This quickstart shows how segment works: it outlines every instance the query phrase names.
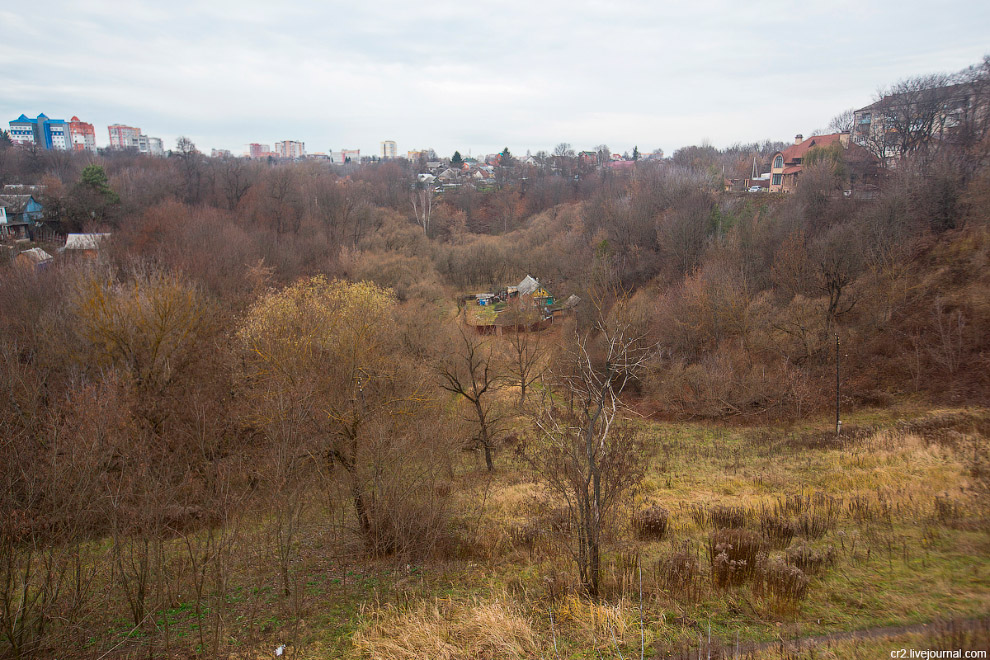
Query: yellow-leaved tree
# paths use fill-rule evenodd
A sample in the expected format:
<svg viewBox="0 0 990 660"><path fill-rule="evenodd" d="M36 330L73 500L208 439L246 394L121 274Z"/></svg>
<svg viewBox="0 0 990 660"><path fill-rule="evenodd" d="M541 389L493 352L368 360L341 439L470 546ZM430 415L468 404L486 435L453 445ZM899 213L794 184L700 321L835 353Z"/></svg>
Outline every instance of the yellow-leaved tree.
<svg viewBox="0 0 990 660"><path fill-rule="evenodd" d="M186 377L203 359L197 343L208 327L208 306L198 290L175 274L156 270L130 273L122 282L109 273L92 272L80 279L70 300L74 328L82 355L75 356L91 367L116 369L129 380L136 394L139 414L157 433L174 411L169 405L172 392L187 383Z"/></svg>
<svg viewBox="0 0 990 660"><path fill-rule="evenodd" d="M307 466L342 476L352 502L359 531L369 552L380 554L427 549L435 543L442 508L430 498L442 462L430 455L438 436L434 404L414 362L404 351L402 326L397 316L397 302L392 292L367 282L354 283L317 276L265 295L252 306L238 335L246 351L247 379L256 423L287 459L285 488L296 488Z"/></svg>

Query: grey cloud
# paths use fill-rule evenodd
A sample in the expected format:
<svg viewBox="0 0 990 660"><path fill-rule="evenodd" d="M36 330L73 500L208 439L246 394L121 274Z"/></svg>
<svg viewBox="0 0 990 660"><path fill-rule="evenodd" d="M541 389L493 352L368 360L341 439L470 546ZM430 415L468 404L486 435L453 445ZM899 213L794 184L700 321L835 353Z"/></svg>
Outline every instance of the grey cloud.
<svg viewBox="0 0 990 660"><path fill-rule="evenodd" d="M240 153L250 141L304 140L311 151L351 147L374 153L381 138L399 139L401 149L432 146L440 152L545 149L564 139L581 148L605 141L619 150L648 144L668 150L707 138L717 145L768 138L781 139L825 125L831 116L849 106L868 103L877 87L911 74L958 69L983 57L990 26L990 9L959 0L944 3L937 12L918 2L808 2L782 10L779 4L719 2L580 2L424 3L180 2L54 2L47 5L44 29L19 12L0 9L0 23L14 27L0 46L0 109L12 119L21 113L80 117L95 124L101 141L110 122L132 123L171 142L180 134L195 136L201 148L224 147Z"/></svg>

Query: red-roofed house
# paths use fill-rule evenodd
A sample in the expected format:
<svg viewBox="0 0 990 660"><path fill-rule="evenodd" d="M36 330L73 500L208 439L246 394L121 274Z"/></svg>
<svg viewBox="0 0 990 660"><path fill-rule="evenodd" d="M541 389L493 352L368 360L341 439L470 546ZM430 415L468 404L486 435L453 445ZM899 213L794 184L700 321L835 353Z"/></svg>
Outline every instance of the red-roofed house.
<svg viewBox="0 0 990 660"><path fill-rule="evenodd" d="M794 144L773 156L771 167L769 192L791 192L796 189L798 180L809 152L815 148L841 147L842 159L845 166L845 185L847 190L856 190L865 194L877 184L879 159L866 149L851 141L848 132L815 136L805 140L801 134L796 136Z"/></svg>
<svg viewBox="0 0 990 660"><path fill-rule="evenodd" d="M796 137L793 145L775 154L772 160L771 173L770 192L792 192L796 187L797 179L801 172L803 159L813 147L827 147L837 142L847 149L849 145L849 133L837 133L835 134L814 136L806 140L799 133Z"/></svg>
<svg viewBox="0 0 990 660"><path fill-rule="evenodd" d="M635 161L615 160L611 160L607 165L610 169L619 170L629 170L634 169L636 164Z"/></svg>

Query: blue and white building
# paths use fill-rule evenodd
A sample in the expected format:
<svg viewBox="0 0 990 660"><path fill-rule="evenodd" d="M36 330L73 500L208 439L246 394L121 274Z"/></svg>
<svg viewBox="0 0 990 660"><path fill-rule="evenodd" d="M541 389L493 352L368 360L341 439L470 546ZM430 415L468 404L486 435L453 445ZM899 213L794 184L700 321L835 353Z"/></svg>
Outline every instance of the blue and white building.
<svg viewBox="0 0 990 660"><path fill-rule="evenodd" d="M0 194L0 217L3 221L0 225L0 238L5 238L9 236L22 237L32 237L34 228L44 219L43 206L35 200L32 194Z"/></svg>
<svg viewBox="0 0 990 660"><path fill-rule="evenodd" d="M51 119L42 113L33 119L23 114L18 118L9 122L11 139L15 144L27 146L33 145L48 150L66 150L70 148L71 142L69 123L62 119Z"/></svg>

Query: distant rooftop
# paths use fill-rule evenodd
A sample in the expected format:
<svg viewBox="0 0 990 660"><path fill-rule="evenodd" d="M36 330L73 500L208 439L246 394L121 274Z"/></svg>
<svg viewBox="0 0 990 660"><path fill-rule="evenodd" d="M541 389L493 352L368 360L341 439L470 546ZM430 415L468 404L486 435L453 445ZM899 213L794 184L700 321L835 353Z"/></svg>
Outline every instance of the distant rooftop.
<svg viewBox="0 0 990 660"><path fill-rule="evenodd" d="M70 250L76 249L79 250L95 250L99 248L99 244L111 236L109 233L92 233L90 234L68 234L65 249Z"/></svg>

